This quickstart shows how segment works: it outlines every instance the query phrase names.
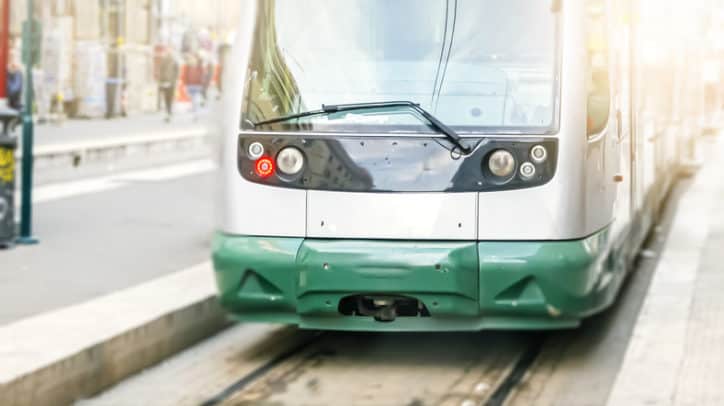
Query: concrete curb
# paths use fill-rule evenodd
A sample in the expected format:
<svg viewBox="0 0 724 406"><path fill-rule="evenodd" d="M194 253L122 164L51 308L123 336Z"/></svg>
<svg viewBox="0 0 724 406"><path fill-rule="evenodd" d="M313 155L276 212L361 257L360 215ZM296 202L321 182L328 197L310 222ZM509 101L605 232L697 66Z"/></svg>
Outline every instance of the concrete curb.
<svg viewBox="0 0 724 406"><path fill-rule="evenodd" d="M64 144L62 143L41 145L34 147L34 159L37 167L77 167L86 162L116 160L122 159L133 154L162 152L172 150L176 151L184 149L193 150L211 143L213 132L209 129L193 129L185 131L176 131L165 133L150 132L146 134L137 134L130 136L125 136ZM18 162L22 159L22 153L19 147L15 157Z"/></svg>
<svg viewBox="0 0 724 406"><path fill-rule="evenodd" d="M175 142L193 139L210 137L210 131L206 129L197 129L186 131L179 131L163 134L153 132L143 135L124 136L106 140L97 140L80 142L69 144L53 144L37 146L34 150L34 155L36 159L49 156L70 154L75 153L86 153L94 151L103 150L114 149L168 142ZM19 151L17 156L21 157L21 152Z"/></svg>
<svg viewBox="0 0 724 406"><path fill-rule="evenodd" d="M216 301L209 263L83 304L5 326L0 327L0 404L4 406L47 405L64 405L95 395L124 379L149 367L229 326L228 320Z"/></svg>

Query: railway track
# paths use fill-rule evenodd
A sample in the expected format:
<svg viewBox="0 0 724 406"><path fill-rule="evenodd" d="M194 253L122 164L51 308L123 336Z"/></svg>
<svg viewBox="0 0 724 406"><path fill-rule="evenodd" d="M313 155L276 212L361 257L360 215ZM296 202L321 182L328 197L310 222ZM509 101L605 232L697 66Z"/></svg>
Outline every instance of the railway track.
<svg viewBox="0 0 724 406"><path fill-rule="evenodd" d="M201 406L279 404L332 405L341 404L380 405L477 405L496 406L503 405L513 390L520 384L542 348L544 336L537 334L515 333L501 333L414 335L397 336L389 335L325 333L315 335L283 352L246 374L205 401L201 402Z"/></svg>

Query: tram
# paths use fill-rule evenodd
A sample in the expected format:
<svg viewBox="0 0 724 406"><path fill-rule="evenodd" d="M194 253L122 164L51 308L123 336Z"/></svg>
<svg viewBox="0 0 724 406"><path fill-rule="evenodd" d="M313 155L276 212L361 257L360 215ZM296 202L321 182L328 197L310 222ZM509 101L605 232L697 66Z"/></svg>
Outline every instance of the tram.
<svg viewBox="0 0 724 406"><path fill-rule="evenodd" d="M241 320L292 324L308 329L363 331L474 331L484 329L569 329L612 305L682 163L690 157L691 145L699 133L697 104L701 94L691 57L697 52L679 31L661 20L682 18L681 10L663 7L660 0L314 0L249 0L227 65L220 199L221 217L213 244L213 261L221 304Z"/></svg>

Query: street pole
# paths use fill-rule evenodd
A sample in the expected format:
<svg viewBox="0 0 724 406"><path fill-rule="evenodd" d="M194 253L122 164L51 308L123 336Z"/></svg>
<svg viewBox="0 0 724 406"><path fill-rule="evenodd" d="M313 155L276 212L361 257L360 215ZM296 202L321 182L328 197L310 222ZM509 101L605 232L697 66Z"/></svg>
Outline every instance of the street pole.
<svg viewBox="0 0 724 406"><path fill-rule="evenodd" d="M37 244L38 240L32 235L32 199L33 177L33 160L34 126L32 117L33 109L33 63L33 55L34 15L34 9L33 0L27 0L27 24L28 28L23 31L23 50L25 54L26 68L25 79L26 77L25 103L22 115L22 123L23 127L22 136L21 189L21 214L20 235L17 241L18 244L27 245Z"/></svg>
<svg viewBox="0 0 724 406"><path fill-rule="evenodd" d="M0 110L7 102L6 82L7 84L7 71L9 60L9 16L10 12L9 5L9 0L0 0Z"/></svg>

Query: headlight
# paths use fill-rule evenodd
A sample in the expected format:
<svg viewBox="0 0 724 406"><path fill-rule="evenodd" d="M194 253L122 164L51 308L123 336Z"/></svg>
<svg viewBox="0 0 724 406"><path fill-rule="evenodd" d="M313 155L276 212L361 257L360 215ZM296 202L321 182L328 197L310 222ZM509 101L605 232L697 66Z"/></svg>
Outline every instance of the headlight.
<svg viewBox="0 0 724 406"><path fill-rule="evenodd" d="M248 153L251 159L256 160L260 158L264 155L265 150L263 145L259 142L255 142L250 145L248 149Z"/></svg>
<svg viewBox="0 0 724 406"><path fill-rule="evenodd" d="M520 171L521 177L525 180L531 180L536 174L536 166L529 162L526 162L521 165Z"/></svg>
<svg viewBox="0 0 724 406"><path fill-rule="evenodd" d="M514 173L516 166L516 161L512 153L506 150L498 150L490 155L488 165L490 171L494 176L502 178L508 178Z"/></svg>
<svg viewBox="0 0 724 406"><path fill-rule="evenodd" d="M534 162L538 164L540 164L546 161L548 156L548 152L547 150L544 146L540 145L535 145L531 150L531 157Z"/></svg>
<svg viewBox="0 0 724 406"><path fill-rule="evenodd" d="M290 175L295 175L301 172L304 166L304 156L301 151L293 147L287 147L279 152L277 156L277 167L283 174Z"/></svg>

